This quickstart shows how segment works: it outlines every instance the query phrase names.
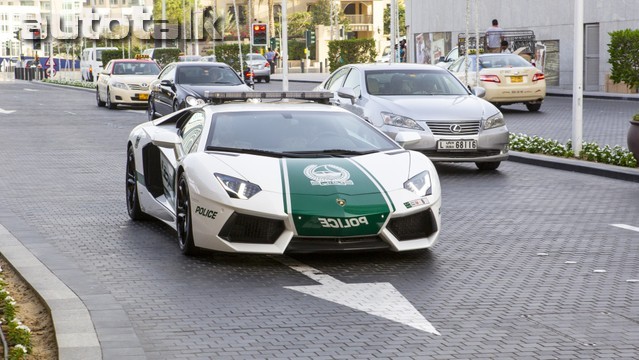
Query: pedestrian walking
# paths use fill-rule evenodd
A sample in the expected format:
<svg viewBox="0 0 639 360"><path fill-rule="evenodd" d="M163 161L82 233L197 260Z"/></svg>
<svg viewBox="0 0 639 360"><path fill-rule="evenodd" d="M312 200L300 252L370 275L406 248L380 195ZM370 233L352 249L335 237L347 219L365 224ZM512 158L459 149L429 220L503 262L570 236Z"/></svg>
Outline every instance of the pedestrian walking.
<svg viewBox="0 0 639 360"><path fill-rule="evenodd" d="M500 27L497 19L492 19L492 26L486 30L486 40L487 52L492 53L499 53L501 49L501 41L504 40L503 35L503 29Z"/></svg>
<svg viewBox="0 0 639 360"><path fill-rule="evenodd" d="M275 52L270 48L268 48L268 50L266 54L265 55L266 59L268 62L270 66L270 70L271 74L273 74L275 70L275 65L274 61L275 57Z"/></svg>

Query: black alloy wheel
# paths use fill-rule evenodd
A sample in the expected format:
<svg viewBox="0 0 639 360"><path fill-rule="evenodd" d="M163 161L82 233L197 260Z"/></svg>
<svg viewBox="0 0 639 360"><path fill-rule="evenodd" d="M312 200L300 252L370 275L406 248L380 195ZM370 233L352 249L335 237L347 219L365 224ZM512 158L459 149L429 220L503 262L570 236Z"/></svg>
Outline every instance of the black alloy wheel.
<svg viewBox="0 0 639 360"><path fill-rule="evenodd" d="M126 199L128 215L133 220L141 220L145 218L145 216L141 209L137 189L137 176L133 146L129 145L127 152L126 177Z"/></svg>
<svg viewBox="0 0 639 360"><path fill-rule="evenodd" d="M190 198L187 179L184 173L182 173L179 178L178 184L176 204L176 226L178 238L178 244L181 251L184 255L194 255L196 252L196 248L194 244L192 226L192 221L190 203Z"/></svg>
<svg viewBox="0 0 639 360"><path fill-rule="evenodd" d="M99 93L99 89L96 85L96 98L97 106L99 107L103 107L105 106L105 102L101 101Z"/></svg>

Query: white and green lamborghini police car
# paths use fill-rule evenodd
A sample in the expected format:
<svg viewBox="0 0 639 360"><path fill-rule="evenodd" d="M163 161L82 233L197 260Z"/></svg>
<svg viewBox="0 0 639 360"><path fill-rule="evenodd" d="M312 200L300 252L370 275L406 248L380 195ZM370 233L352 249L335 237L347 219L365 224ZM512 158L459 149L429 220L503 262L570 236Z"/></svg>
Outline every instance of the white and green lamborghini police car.
<svg viewBox="0 0 639 360"><path fill-rule="evenodd" d="M393 140L359 117L338 107L327 105L331 92L257 92L253 93L207 93L211 104L188 108L138 126L132 130L127 144L126 193L128 213L133 220L156 218L176 229L180 251L189 255L201 249L229 252L275 254L303 252L380 250L403 251L430 248L437 240L441 226L441 189L437 172L431 161L421 153L404 149L401 145L419 141L419 134L403 131Z"/></svg>

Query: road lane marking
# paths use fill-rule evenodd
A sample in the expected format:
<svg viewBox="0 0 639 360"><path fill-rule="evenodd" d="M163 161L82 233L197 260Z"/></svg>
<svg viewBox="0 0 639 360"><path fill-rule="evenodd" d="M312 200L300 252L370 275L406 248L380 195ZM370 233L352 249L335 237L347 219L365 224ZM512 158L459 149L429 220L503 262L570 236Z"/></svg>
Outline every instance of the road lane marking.
<svg viewBox="0 0 639 360"><path fill-rule="evenodd" d="M620 228L637 232L639 232L639 227L636 227L624 224L609 224L612 226Z"/></svg>
<svg viewBox="0 0 639 360"><path fill-rule="evenodd" d="M333 302L361 311L412 327L416 329L437 335L441 335L428 320L390 283L369 283L347 284L336 279L313 268L288 257L273 256L273 258L281 263L321 284L322 285L298 286L285 286L285 288Z"/></svg>
<svg viewBox="0 0 639 360"><path fill-rule="evenodd" d="M77 115L77 114L70 111L63 111L66 113L73 115Z"/></svg>
<svg viewBox="0 0 639 360"><path fill-rule="evenodd" d="M16 111L17 110L5 110L1 108L0 109L0 114L10 114Z"/></svg>
<svg viewBox="0 0 639 360"><path fill-rule="evenodd" d="M40 91L36 89L24 88L24 91L28 91L35 92Z"/></svg>

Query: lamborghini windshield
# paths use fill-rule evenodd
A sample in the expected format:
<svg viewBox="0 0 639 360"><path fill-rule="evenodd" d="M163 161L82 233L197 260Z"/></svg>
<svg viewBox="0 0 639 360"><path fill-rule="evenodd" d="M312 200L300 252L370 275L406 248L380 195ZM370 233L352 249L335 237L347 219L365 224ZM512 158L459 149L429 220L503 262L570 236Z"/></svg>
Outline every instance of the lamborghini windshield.
<svg viewBox="0 0 639 360"><path fill-rule="evenodd" d="M328 112L308 111L270 111L222 112L214 114L207 144L207 150L238 151L257 153L258 152L291 155L302 154L355 155L400 148L397 144L357 116L347 113L332 111Z"/></svg>

